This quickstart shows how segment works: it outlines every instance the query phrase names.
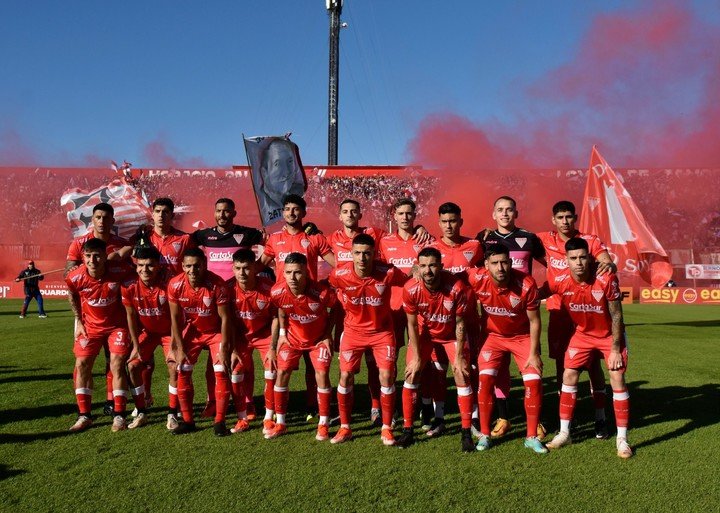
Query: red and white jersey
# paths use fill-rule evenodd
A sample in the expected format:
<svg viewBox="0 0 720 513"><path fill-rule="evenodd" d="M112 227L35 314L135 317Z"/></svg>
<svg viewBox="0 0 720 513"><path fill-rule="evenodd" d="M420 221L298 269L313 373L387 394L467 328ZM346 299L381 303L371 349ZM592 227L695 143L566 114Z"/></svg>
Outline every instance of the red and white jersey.
<svg viewBox="0 0 720 513"><path fill-rule="evenodd" d="M430 241L426 244L419 244L412 238L405 240L396 233L383 236L380 240L379 248L380 258L383 262L390 263L407 275L410 275L411 269L417 262L417 255L421 249L433 243L435 239L431 237Z"/></svg>
<svg viewBox="0 0 720 513"><path fill-rule="evenodd" d="M568 268L566 259L565 242L557 231L550 231L536 234L545 248L547 261L547 281L550 282L558 275ZM584 234L577 232L573 238L582 238L588 243L589 253L596 259L602 253L608 251L607 247L597 236L590 234Z"/></svg>
<svg viewBox="0 0 720 513"><path fill-rule="evenodd" d="M345 266L333 269L329 277L330 284L337 290L340 302L345 312L344 330L355 334L361 337L389 332L393 330L392 312L390 304L391 287L402 287L407 280L405 274L392 265L375 262L373 271L370 276L363 278L359 277L355 271L354 266Z"/></svg>
<svg viewBox="0 0 720 513"><path fill-rule="evenodd" d="M540 303L539 293L535 281L531 276L514 269L510 269L509 284L508 288L501 288L496 284L487 270L483 269L470 269L469 274L469 282L474 291L481 308L481 324L483 333L492 333L500 336L509 337L520 335L528 335L530 331L529 319L526 312L538 310Z"/></svg>
<svg viewBox="0 0 720 513"><path fill-rule="evenodd" d="M125 269L107 267L104 275L100 278L94 278L89 275L86 266L82 264L67 275L65 280L70 292L78 295L80 299L80 307L81 319L89 337L104 334L119 328L127 328L127 321L121 298L121 286L124 281L128 280L130 276Z"/></svg>
<svg viewBox="0 0 720 513"><path fill-rule="evenodd" d="M332 251L335 256L336 262L338 266L347 264L352 262L352 241L354 237L350 237L346 235L344 228L341 228L332 233L328 238L328 242ZM379 242L381 238L385 236L385 232L379 229L371 227L358 227L359 233L370 235L375 242L375 247L379 249ZM375 258L379 258L378 253Z"/></svg>
<svg viewBox="0 0 720 513"><path fill-rule="evenodd" d="M438 239L429 244L429 246L437 249L441 252L443 266L444 270L456 275L464 272L471 268L475 268L479 262L483 259L484 254L482 245L478 240L465 237L461 237L462 241L458 244L449 245L442 239Z"/></svg>
<svg viewBox="0 0 720 513"><path fill-rule="evenodd" d="M186 249L196 247L192 241L190 235L177 229L173 228L170 234L163 237L153 230L150 235L149 239L150 243L158 249L162 255L161 264L167 266L171 271L173 276L182 273L182 255Z"/></svg>
<svg viewBox="0 0 720 513"><path fill-rule="evenodd" d="M218 312L218 306L229 304L229 295L224 280L210 271L206 271L205 277L196 290L190 284L186 274L177 275L169 281L167 290L169 302L179 305L184 316L185 325L191 325L198 331L202 333L219 333L221 328L221 322Z"/></svg>
<svg viewBox="0 0 720 513"><path fill-rule="evenodd" d="M264 276L257 276L255 288L251 290L243 290L234 278L227 281L228 289L230 290L236 329L236 333L246 338L248 342L258 339L270 337L272 321L277 315L277 309L273 304L271 298L272 280Z"/></svg>
<svg viewBox="0 0 720 513"><path fill-rule="evenodd" d="M592 271L589 283L578 283L572 276L569 270L565 270L548 283L551 292L558 294L561 299L563 308L567 311L576 327L576 331L595 338L605 338L612 335L612 321L608 308L608 302L622 299L618 280L615 274L610 273L597 276Z"/></svg>
<svg viewBox="0 0 720 513"><path fill-rule="evenodd" d="M271 292L271 298L275 307L284 311L287 322L287 337L292 347L302 349L310 348L323 338L327 332L329 320L328 309L334 307L336 300L336 296L330 288L320 283L308 281L304 294L296 296L291 292L288 285L284 282L280 282L274 285Z"/></svg>
<svg viewBox="0 0 720 513"><path fill-rule="evenodd" d="M430 291L421 279L410 278L403 288L403 307L407 313L417 315L420 335L429 335L432 339L441 340L455 340L456 317L465 315L467 304L467 287L462 280L447 271L443 271L440 277L441 282L437 291Z"/></svg>
<svg viewBox="0 0 720 513"><path fill-rule="evenodd" d="M285 258L291 253L295 252L303 254L308 258L308 277L313 281L318 280L318 258L331 253L331 249L326 238L322 234L308 235L303 231L291 235L284 226L283 229L273 233L269 238L265 246L264 254L275 260L277 280L279 282L284 281L283 271Z"/></svg>
<svg viewBox="0 0 720 513"><path fill-rule="evenodd" d="M167 285L169 277L163 274L155 286L147 286L139 278L124 285L121 290L122 298L122 304L127 307L131 307L137 313L142 328L149 333L166 336L171 333L171 323L167 292ZM168 268L168 274L172 274Z"/></svg>
<svg viewBox="0 0 720 513"><path fill-rule="evenodd" d="M70 244L66 260L71 261L76 261L83 262L82 247L87 240L95 238L93 231L91 229L91 232L83 236L75 238ZM111 235L106 244L107 244L106 252L109 254L122 248L129 245L129 241L112 233Z"/></svg>

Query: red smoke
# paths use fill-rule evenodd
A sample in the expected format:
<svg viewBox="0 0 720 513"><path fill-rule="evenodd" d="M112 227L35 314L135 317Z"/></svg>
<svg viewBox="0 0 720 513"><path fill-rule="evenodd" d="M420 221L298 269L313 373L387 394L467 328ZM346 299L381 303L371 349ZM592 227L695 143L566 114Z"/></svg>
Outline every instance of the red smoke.
<svg viewBox="0 0 720 513"><path fill-rule="evenodd" d="M156 168L187 169L185 168L195 169L209 167L202 158L198 157L182 158L176 157L173 155L179 155L179 151L170 145L165 141L163 135L145 144L142 150L142 155L144 166Z"/></svg>

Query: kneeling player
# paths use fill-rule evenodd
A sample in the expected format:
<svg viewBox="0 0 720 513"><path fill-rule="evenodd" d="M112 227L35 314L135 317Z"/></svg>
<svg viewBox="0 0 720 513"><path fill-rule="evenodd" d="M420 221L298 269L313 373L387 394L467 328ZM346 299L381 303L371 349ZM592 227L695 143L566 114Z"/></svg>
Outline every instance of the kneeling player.
<svg viewBox="0 0 720 513"><path fill-rule="evenodd" d="M274 388L276 421L274 429L265 435L265 439L272 439L287 433L286 416L289 397L289 382L292 371L296 368L303 353L308 353L315 371L319 414L319 420L316 437L319 442L329 439L328 427L329 423L331 390L328 373L331 362L332 348L332 318L328 313L335 306L336 296L332 290L309 279L307 257L300 253L291 253L284 259L283 274L284 280L274 286L271 293L272 302L278 309L279 335L276 348L274 343L268 358L277 362L277 380Z"/></svg>
<svg viewBox="0 0 720 513"><path fill-rule="evenodd" d="M576 402L577 384L581 370L587 366L594 353L600 352L604 357L609 373L613 394L613 404L617 427L616 447L618 456L625 459L632 457L633 451L627 440L627 433L629 421L629 396L624 377L627 366L627 354L624 336L624 326L620 292L617 277L613 274L596 275L586 240L579 238L572 238L567 241L565 246L568 269L549 284L550 290L561 298L563 308L567 311L576 327L565 354L563 380L560 398L560 432L546 446L552 450L571 443L569 428Z"/></svg>
<svg viewBox="0 0 720 513"><path fill-rule="evenodd" d="M508 248L500 243L486 248L484 271L470 270L470 281L482 309L481 325L485 339L480 349L478 358L479 378L478 402L480 413L481 434L476 447L479 452L490 448L490 424L493 406L493 388L498 371L505 360L512 354L521 373L525 388L524 401L527 423L525 446L540 454L548 452L537 436L537 426L541 410L542 394L542 362L540 356L540 341L541 321L538 309L540 301L536 284L532 277L513 268Z"/></svg>
<svg viewBox="0 0 720 513"><path fill-rule="evenodd" d="M418 255L417 271L421 278L412 278L405 284L403 292L403 304L408 320L408 346L403 394L404 430L395 445L406 447L413 443L413 423L421 374L431 355L433 347L442 347L453 365L453 372L456 384L461 421L461 447L464 452L472 452L475 448L471 433L472 399L472 389L469 384L469 370L466 359L468 350L463 317L467 302L467 288L460 279L443 270L440 252L434 248L423 248Z"/></svg>
<svg viewBox="0 0 720 513"><path fill-rule="evenodd" d="M69 430L73 432L83 431L92 425L91 409L92 405L92 370L94 362L101 348L107 343L110 354L110 368L112 372L113 416L112 432L126 430L125 413L127 398L127 386L125 363L131 348L124 311L121 302L121 282L128 277L125 269L107 265L106 243L98 238L90 238L82 244L82 253L83 265L69 272L65 279L69 290L70 305L76 319L75 340L73 350L76 359L74 373L75 393L79 411L78 419Z"/></svg>
<svg viewBox="0 0 720 513"><path fill-rule="evenodd" d="M196 430L193 414L193 402L194 392L192 380L193 369L201 351L206 348L210 351L216 380L214 392L216 403L216 410L214 422L214 431L217 436L225 436L229 434L225 422L225 418L230 388L228 372L233 333L227 288L224 281L217 275L207 270L207 260L201 249L193 248L185 251L182 260L183 273L171 279L168 285L168 300L170 304L172 337L174 356L178 366L178 396L183 419L177 428L173 430L173 434L184 434Z"/></svg>
<svg viewBox="0 0 720 513"><path fill-rule="evenodd" d="M165 267L161 267L161 253L154 246L138 248L135 256L136 262L137 279L122 287L122 300L126 310L130 338L133 344L133 350L128 360L128 369L133 388L132 391L138 413L135 419L128 427L133 429L147 424L146 409L146 392L148 388L146 368L153 359L154 351L158 346L162 346L168 368L169 382L169 410L167 418L167 429L172 430L178 426L177 415L178 400L177 395L177 366L171 354L171 323L169 307L167 300L167 285L169 273Z"/></svg>

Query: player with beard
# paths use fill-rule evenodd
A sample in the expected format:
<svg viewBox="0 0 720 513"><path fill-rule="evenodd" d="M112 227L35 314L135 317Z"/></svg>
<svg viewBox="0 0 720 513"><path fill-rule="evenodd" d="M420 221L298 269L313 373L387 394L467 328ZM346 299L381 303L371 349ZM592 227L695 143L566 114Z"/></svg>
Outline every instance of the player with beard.
<svg viewBox="0 0 720 513"><path fill-rule="evenodd" d="M274 362L268 356L273 341L277 341L278 331L277 308L272 304L270 293L274 283L269 277L257 274L256 256L250 249L240 249L233 254L233 269L235 277L227 282L230 291L235 321L235 349L233 356L231 381L233 400L238 418L236 425L230 430L234 433L246 431L250 427L247 418L246 404L253 403L254 375L248 373L248 368L253 368L253 350L257 350L264 365L264 380L265 415L263 422L263 434L269 434L275 426L274 417L275 412L274 391L276 372Z"/></svg>
<svg viewBox="0 0 720 513"><path fill-rule="evenodd" d="M540 356L540 345L541 322L539 310L540 298L534 278L511 267L510 249L501 244L494 244L485 250L485 270L470 270L469 279L482 310L481 324L484 340L481 346L478 359L479 377L478 403L480 412L481 435L475 448L480 452L491 447L491 435L490 424L493 406L493 387L499 368L506 365L505 360L512 354L523 378L527 428L524 446L540 454L548 452L537 436L537 427L541 411L542 397L542 362Z"/></svg>
<svg viewBox="0 0 720 513"><path fill-rule="evenodd" d="M463 224L462 211L456 203L447 202L441 205L438 210L440 230L443 236L429 245L441 253L443 269L457 276L467 285L467 271L478 266L483 260L483 248L478 240L462 236L461 231ZM423 414L423 418L433 416L427 435L436 436L445 431L444 415L444 405L447 389L446 376L449 360L442 347L434 346L432 354L432 364L428 368L431 378L429 388L433 397L422 397L423 408L430 408L434 402L434 415L427 413ZM477 301L471 287L467 287L467 306L463 316L470 354L469 362L473 371L470 375L470 384L474 390L478 390L476 362L480 333L480 319L477 308ZM474 404L472 415L472 425L475 435L479 437L479 421L477 404ZM477 399L473 394L473 402Z"/></svg>
<svg viewBox="0 0 720 513"><path fill-rule="evenodd" d="M588 242L582 238L570 238L564 245L568 268L560 273L548 286L551 292L560 296L563 306L574 323L575 329L565 354L563 380L560 398L560 431L546 447L555 449L571 444L570 427L576 402L577 386L580 373L599 351L603 356L608 370L613 391L613 405L617 427L616 449L619 457L625 459L633 457L633 451L627 440L629 420L629 395L624 376L627 366L627 354L622 307L622 298L617 278L613 273L597 274L596 266L590 254Z"/></svg>
<svg viewBox="0 0 720 513"><path fill-rule="evenodd" d="M590 254L597 263L597 274L615 273L617 269L605 245L596 235L580 233L575 226L578 218L573 202L561 201L553 205L551 221L555 228L553 231L537 233L547 253L547 271L546 280L549 284L568 267L565 251L565 243L572 238L581 238L587 241ZM558 391L560 393L564 371L564 355L575 329L573 321L561 305L561 298L556 294L547 298L546 305L549 312L548 335L549 357L555 360ZM608 437L605 411L606 403L605 379L598 358L590 359L588 371L595 410L595 434L597 439L604 439Z"/></svg>
<svg viewBox="0 0 720 513"><path fill-rule="evenodd" d="M192 371L201 351L208 348L212 359L215 376L214 394L216 403L216 412L214 422L214 431L217 437L230 434L224 422L230 393L229 373L230 356L233 345L233 323L230 310L228 292L224 280L217 275L207 270L207 262L205 254L199 248L190 248L184 253L182 261L184 273L172 278L168 285L168 301L170 305L172 339L174 356L178 369L178 397L182 414L182 420L177 428L173 429L173 434L187 434L197 429L193 418L193 396Z"/></svg>
<svg viewBox="0 0 720 513"><path fill-rule="evenodd" d="M168 399L169 407L166 426L170 431L177 427L178 398L177 393L177 366L171 352L171 323L169 307L167 300L167 284L172 275L170 268L161 264L162 254L154 247L139 248L135 254L137 278L131 282L122 286L122 302L125 307L130 337L133 347L128 362L128 371L132 386L132 392L136 406L135 418L127 428L134 429L148 424L146 408L150 406L147 399L149 386L145 380L147 364L152 361L156 347L161 346L167 363L169 382L168 390L169 394Z"/></svg>
<svg viewBox="0 0 720 513"><path fill-rule="evenodd" d="M265 246L264 252L260 259L262 265L269 265L274 260L278 282L284 280L283 266L285 258L291 253L295 252L305 255L308 262L307 266L309 279L313 281L318 280L318 258L323 258L330 266L335 267L335 258L327 241L323 234L319 233L308 234L303 223L307 210L306 202L300 195L290 194L283 197L283 218L285 223L282 229L271 234ZM305 362L306 396L307 418L309 422L313 419L317 411L317 386L309 354L303 351L302 355Z"/></svg>
<svg viewBox="0 0 720 513"><path fill-rule="evenodd" d="M121 303L121 283L129 277L124 268L109 266L107 262L107 245L102 239L90 237L82 245L83 264L69 272L66 278L71 308L75 317L75 340L73 350L75 357L74 380L76 397L79 413L77 420L70 429L71 432L83 431L92 425L92 370L94 362L102 347L108 347L110 354L110 368L112 372L113 417L112 432L126 430L125 413L127 398L127 382L125 370L125 364L131 348L131 342L128 335L125 313Z"/></svg>
<svg viewBox="0 0 720 513"><path fill-rule="evenodd" d="M83 262L83 246L86 241L95 238L104 241L107 253L107 259L109 267L127 266L117 272L131 271L130 266L122 260L129 256L131 248L127 240L116 235L114 231L115 220L113 207L107 203L99 203L93 206L90 224L90 231L85 235L75 238L70 244L67 256L64 277ZM110 351L109 347L104 347L106 362L105 368L106 374L106 400L103 410L104 415L112 415L114 400L112 393L113 387L113 377L110 367Z"/></svg>
<svg viewBox="0 0 720 513"><path fill-rule="evenodd" d="M519 214L515 200L508 196L502 196L495 200L493 207L492 217L496 224L496 230L484 230L477 234L476 239L482 242L486 251L494 245L501 244L508 248L513 268L531 276L533 260L538 261L541 265L546 266L544 247L536 235L515 225ZM505 436L511 429L508 400L510 388L510 376L509 371L510 359L508 354L497 375L495 392L498 412L498 416L492 431L492 438L498 438ZM545 435L545 427L539 423L538 434L542 439Z"/></svg>
<svg viewBox="0 0 720 513"><path fill-rule="evenodd" d="M234 220L237 214L235 203L231 198L219 198L215 203L214 217L216 225L214 227L197 230L191 236L192 242L203 249L207 256L207 269L225 280L233 278L232 263L232 254L239 249L252 249L256 246L263 244L264 237L262 232L257 229L234 224ZM215 388L213 367L209 357L206 366L206 376L207 390L209 391ZM210 393L201 417L212 417L216 414L213 396ZM251 403L247 405L249 417L254 417L254 409ZM247 378L254 377L253 369L247 369Z"/></svg>
<svg viewBox="0 0 720 513"><path fill-rule="evenodd" d="M353 402L354 375L359 371L361 359L366 350L370 349L379 368L381 413L382 417L381 438L384 445L395 445L391 425L394 411L396 364L396 343L394 337L392 312L390 304L391 286L401 287L407 280L407 276L392 265L380 263L375 260L375 241L369 234L359 234L352 240L353 265L336 268L330 274L329 281L338 293L341 305L345 311L344 331L340 344L340 379L337 389L338 406L341 426L331 442L335 444L349 441L353 437L350 424Z"/></svg>
<svg viewBox="0 0 720 513"><path fill-rule="evenodd" d="M464 319L468 295L467 287L462 280L443 269L440 252L435 248L428 247L421 250L418 256L417 273L421 278L412 278L404 285L403 305L408 317L408 346L403 393L404 426L402 435L397 439L396 446L407 447L414 442L413 425L417 401L417 390L419 386L421 373L429 370L425 365L430 359L432 351L440 348L453 364L453 373L457 389L458 403L461 419L461 445L463 452L472 452L475 448L471 433L471 419L473 403L473 391L469 381L468 350Z"/></svg>
<svg viewBox="0 0 720 513"><path fill-rule="evenodd" d="M329 428L331 387L328 374L332 355L332 345L333 311L336 301L335 293L326 286L309 279L307 256L293 252L284 259L283 272L283 280L275 284L271 292L271 297L274 305L278 310L278 340L272 344L267 357L277 365L277 378L274 390L275 398L276 424L272 431L264 435L266 439L276 438L287 433L286 421L287 407L289 399L289 381L293 370L297 368L302 353L308 354L315 372L317 387L319 418L315 440L324 441L329 439Z"/></svg>

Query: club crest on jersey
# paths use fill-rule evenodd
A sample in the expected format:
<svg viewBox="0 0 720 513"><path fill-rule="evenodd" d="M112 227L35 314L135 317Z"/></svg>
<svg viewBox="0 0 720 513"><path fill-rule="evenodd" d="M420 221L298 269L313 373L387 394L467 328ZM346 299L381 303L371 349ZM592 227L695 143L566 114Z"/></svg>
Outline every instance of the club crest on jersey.
<svg viewBox="0 0 720 513"><path fill-rule="evenodd" d="M414 246L413 244L413 249L417 254L422 248L422 246L417 244L416 244Z"/></svg>
<svg viewBox="0 0 720 513"><path fill-rule="evenodd" d="M568 349L568 353L571 359L575 357L578 352L578 350L576 349Z"/></svg>
<svg viewBox="0 0 720 513"><path fill-rule="evenodd" d="M240 246L244 238L244 234L234 234L233 237L237 244Z"/></svg>
<svg viewBox="0 0 720 513"><path fill-rule="evenodd" d="M267 301L265 301L261 299L257 299L256 302L258 309L263 310L267 305Z"/></svg>
<svg viewBox="0 0 720 513"><path fill-rule="evenodd" d="M206 307L209 307L212 303L212 299L208 296L203 296L203 302Z"/></svg>
<svg viewBox="0 0 720 513"><path fill-rule="evenodd" d="M527 238L523 238L515 238L515 240L520 248L523 248L527 241Z"/></svg>
<svg viewBox="0 0 720 513"><path fill-rule="evenodd" d="M176 253L179 252L182 246L183 245L179 242L174 242L173 241L172 246Z"/></svg>
<svg viewBox="0 0 720 513"><path fill-rule="evenodd" d="M309 247L310 243L309 239L303 238L300 243L303 248L306 249Z"/></svg>
<svg viewBox="0 0 720 513"><path fill-rule="evenodd" d="M280 357L286 362L289 356L289 351L287 350L281 350L279 354Z"/></svg>
<svg viewBox="0 0 720 513"><path fill-rule="evenodd" d="M591 293L594 299L598 302L600 302L603 296L604 295L602 290L592 290Z"/></svg>
<svg viewBox="0 0 720 513"><path fill-rule="evenodd" d="M590 195L587 199L588 206L590 207L591 211L595 209L598 205L600 202L600 198L596 197L590 197Z"/></svg>
<svg viewBox="0 0 720 513"><path fill-rule="evenodd" d="M386 289L386 285L381 283L375 284L376 291L381 295L382 295Z"/></svg>
<svg viewBox="0 0 720 513"><path fill-rule="evenodd" d="M521 300L519 297L512 295L510 295L509 299L512 307L514 308L519 304Z"/></svg>
<svg viewBox="0 0 720 513"><path fill-rule="evenodd" d="M471 262L472 259L474 255L474 252L472 251L464 251L463 254L466 259L467 259L468 263Z"/></svg>
<svg viewBox="0 0 720 513"><path fill-rule="evenodd" d="M79 343L83 349L86 348L89 343L89 339L86 337L80 337L78 341Z"/></svg>
<svg viewBox="0 0 720 513"><path fill-rule="evenodd" d="M319 303L308 303L309 308L314 312L315 312L319 309L320 305Z"/></svg>
<svg viewBox="0 0 720 513"><path fill-rule="evenodd" d="M160 305L164 305L166 302L166 296L164 295L159 295L158 297L158 301Z"/></svg>
<svg viewBox="0 0 720 513"><path fill-rule="evenodd" d="M343 359L347 362L350 362L353 356L353 351L343 351L342 354Z"/></svg>
<svg viewBox="0 0 720 513"><path fill-rule="evenodd" d="M443 300L443 305L446 310L451 311L454 303L452 300Z"/></svg>
<svg viewBox="0 0 720 513"><path fill-rule="evenodd" d="M490 351L482 351L481 354L483 358L486 362L488 362L492 356L492 352Z"/></svg>
<svg viewBox="0 0 720 513"><path fill-rule="evenodd" d="M115 291L117 289L118 285L118 283L114 282L110 282L112 283L108 283L108 286L111 291Z"/></svg>

